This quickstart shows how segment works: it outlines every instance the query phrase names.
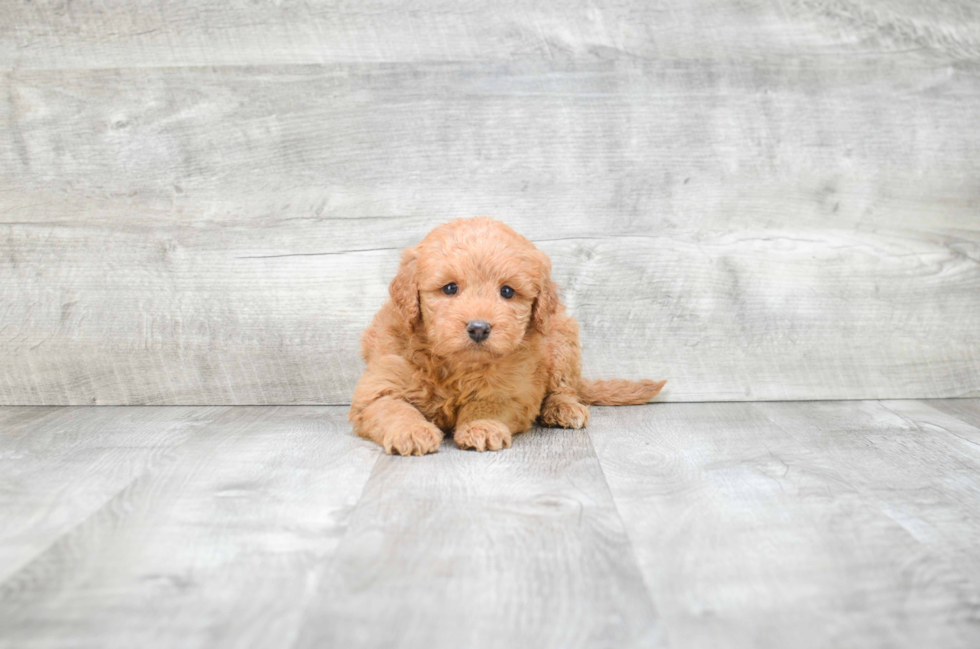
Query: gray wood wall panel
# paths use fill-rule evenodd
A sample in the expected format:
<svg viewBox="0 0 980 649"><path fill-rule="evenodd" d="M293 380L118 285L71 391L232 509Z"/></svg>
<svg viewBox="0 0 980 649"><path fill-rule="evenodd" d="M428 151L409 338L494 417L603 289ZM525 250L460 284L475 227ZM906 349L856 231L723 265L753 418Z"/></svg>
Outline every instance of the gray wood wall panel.
<svg viewBox="0 0 980 649"><path fill-rule="evenodd" d="M0 404L101 404L346 403L360 371L357 337L382 301L400 249L448 218L489 213L509 222L551 254L569 306L581 322L589 375L669 378L664 400L955 397L980 395L980 128L979 18L972 2L730 2L693 3L528 3L514 4L320 3L245 6L170 2L137 12L113 3L12 4L0 9L2 92L0 98Z"/></svg>
<svg viewBox="0 0 980 649"><path fill-rule="evenodd" d="M614 0L441 0L422 2L415 0L277 0L273 2L222 2L218 0L159 0L135 5L124 0L6 2L0 10L0 59L18 68L131 67L330 63L334 62L449 61L497 59L609 59L614 57L704 59L739 57L755 59L804 53L826 54L927 49L952 58L971 58L980 53L980 14L973 0L782 0L664 0L657 2Z"/></svg>

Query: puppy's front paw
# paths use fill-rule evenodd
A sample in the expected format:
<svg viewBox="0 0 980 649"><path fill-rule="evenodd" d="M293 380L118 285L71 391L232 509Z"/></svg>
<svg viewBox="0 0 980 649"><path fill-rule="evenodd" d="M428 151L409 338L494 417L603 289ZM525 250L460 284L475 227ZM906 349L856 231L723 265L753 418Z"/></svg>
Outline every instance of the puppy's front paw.
<svg viewBox="0 0 980 649"><path fill-rule="evenodd" d="M454 439L459 448L471 448L481 452L487 450L498 450L511 447L512 439L511 431L506 425L499 421L487 419L482 419L463 424L457 428L454 434Z"/></svg>
<svg viewBox="0 0 980 649"><path fill-rule="evenodd" d="M437 452L443 437L443 432L437 427L429 422L413 422L401 427L393 427L385 431L382 444L387 454L398 454L403 456L416 455L423 455Z"/></svg>
<svg viewBox="0 0 980 649"><path fill-rule="evenodd" d="M572 397L561 395L551 395L545 400L539 417L542 423L547 426L576 429L584 428L589 420L589 410L587 406L580 403Z"/></svg>

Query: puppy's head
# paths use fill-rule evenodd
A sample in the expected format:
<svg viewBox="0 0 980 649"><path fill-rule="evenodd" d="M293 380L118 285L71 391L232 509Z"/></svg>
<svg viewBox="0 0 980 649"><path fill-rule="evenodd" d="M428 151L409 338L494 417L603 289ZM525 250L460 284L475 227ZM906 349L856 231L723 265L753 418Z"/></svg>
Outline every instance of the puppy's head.
<svg viewBox="0 0 980 649"><path fill-rule="evenodd" d="M401 316L414 327L422 327L430 350L439 357L461 357L468 360L504 355L516 350L531 331L546 332L549 318L557 310L559 303L555 285L550 278L551 265L549 259L528 240L501 223L485 217L454 220L436 228L417 246L404 252L399 273L390 285L391 296Z"/></svg>

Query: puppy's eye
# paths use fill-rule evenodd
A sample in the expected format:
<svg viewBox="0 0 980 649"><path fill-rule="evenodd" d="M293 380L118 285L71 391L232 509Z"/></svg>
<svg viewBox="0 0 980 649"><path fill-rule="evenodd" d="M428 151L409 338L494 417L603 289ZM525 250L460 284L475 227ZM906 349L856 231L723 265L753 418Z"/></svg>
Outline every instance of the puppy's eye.
<svg viewBox="0 0 980 649"><path fill-rule="evenodd" d="M447 295L455 295L458 291L458 287L456 283L450 283L442 287L442 292Z"/></svg>
<svg viewBox="0 0 980 649"><path fill-rule="evenodd" d="M500 292L501 296L506 299L510 299L514 297L515 293L514 289L506 285L501 288Z"/></svg>

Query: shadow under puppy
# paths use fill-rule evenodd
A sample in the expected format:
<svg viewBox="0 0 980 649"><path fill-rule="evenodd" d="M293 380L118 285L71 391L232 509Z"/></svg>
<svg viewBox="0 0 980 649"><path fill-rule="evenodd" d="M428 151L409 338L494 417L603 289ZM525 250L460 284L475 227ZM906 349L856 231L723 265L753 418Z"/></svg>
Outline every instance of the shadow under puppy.
<svg viewBox="0 0 980 649"><path fill-rule="evenodd" d="M362 354L367 367L356 388L349 416L357 434L381 444L388 454L419 455L437 452L445 432L452 431L457 446L484 451L511 447L512 434L528 431L536 419L545 425L579 429L589 422L588 404L607 405L644 404L658 394L666 381L582 380L578 327L559 300L549 258L524 237L489 217L453 220L432 230L419 245L403 251L400 267L389 288L391 299L384 304L362 336Z"/></svg>

